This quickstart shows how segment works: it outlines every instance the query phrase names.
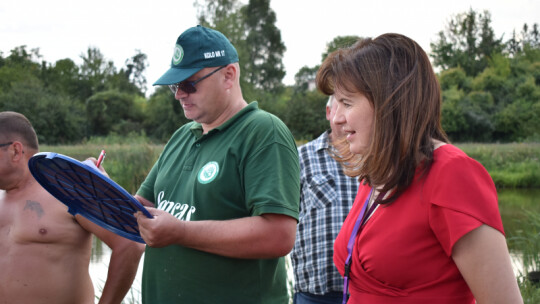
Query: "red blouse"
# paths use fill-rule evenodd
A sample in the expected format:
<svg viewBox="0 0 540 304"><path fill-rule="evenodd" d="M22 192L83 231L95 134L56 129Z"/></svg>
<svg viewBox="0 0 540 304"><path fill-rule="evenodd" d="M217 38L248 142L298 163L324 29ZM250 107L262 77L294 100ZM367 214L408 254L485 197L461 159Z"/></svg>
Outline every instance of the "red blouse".
<svg viewBox="0 0 540 304"><path fill-rule="evenodd" d="M416 181L392 204L379 206L359 232L354 244L349 288L350 298L348 304L359 303L435 303L440 304L475 303L474 297L460 273L451 256L453 246L462 236L483 224L488 225L504 233L498 206L496 189L490 176L483 166L454 146L447 144L435 150L433 164L428 174L422 179ZM353 206L334 244L334 262L342 276L347 255L347 244L355 222L364 202L371 188L361 184Z"/></svg>

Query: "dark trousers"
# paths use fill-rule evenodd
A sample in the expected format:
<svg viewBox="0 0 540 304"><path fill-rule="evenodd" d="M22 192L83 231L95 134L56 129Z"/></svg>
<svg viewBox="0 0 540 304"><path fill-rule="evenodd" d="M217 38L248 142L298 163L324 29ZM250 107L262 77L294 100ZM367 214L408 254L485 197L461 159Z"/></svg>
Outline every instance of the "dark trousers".
<svg viewBox="0 0 540 304"><path fill-rule="evenodd" d="M317 295L309 293L300 292L294 294L293 304L338 304L342 303L343 295L341 292L333 292L322 295Z"/></svg>

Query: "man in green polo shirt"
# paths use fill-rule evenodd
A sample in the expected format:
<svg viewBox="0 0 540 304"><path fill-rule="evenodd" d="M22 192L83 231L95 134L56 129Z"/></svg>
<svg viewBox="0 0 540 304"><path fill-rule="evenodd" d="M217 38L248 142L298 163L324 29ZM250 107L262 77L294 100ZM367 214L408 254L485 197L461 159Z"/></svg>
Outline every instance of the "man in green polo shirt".
<svg viewBox="0 0 540 304"><path fill-rule="evenodd" d="M170 68L154 85L169 85L183 109L185 116L194 121L179 128L172 136L135 197L148 207L154 217L150 219L138 212L137 217L141 234L147 245L143 267L142 288L143 303L288 303L284 256L293 248L298 217L299 187L299 169L297 149L291 133L279 118L258 108L257 102L247 103L242 96L237 52L227 38L218 31L198 26L187 30L178 37Z"/></svg>

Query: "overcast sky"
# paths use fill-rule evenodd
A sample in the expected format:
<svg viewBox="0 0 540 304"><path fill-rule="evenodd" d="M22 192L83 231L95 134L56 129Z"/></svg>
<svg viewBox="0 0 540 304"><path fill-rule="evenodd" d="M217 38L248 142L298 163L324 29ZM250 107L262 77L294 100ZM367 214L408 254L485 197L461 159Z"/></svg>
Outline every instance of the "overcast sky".
<svg viewBox="0 0 540 304"><path fill-rule="evenodd" d="M139 50L147 55L149 66L145 74L152 93L151 84L167 70L177 37L186 29L196 25L196 12L191 0L140 1L110 0L79 1L75 0L1 0L0 5L0 50L5 58L14 47L26 45L28 49L39 48L44 60L52 63L60 59L69 58L80 64L80 56L90 47L97 47L107 60L113 60L117 68L123 67L126 59L132 57ZM317 0L271 0L271 6L277 17L277 26L281 31L282 39L287 49L283 59L287 74L284 80L285 84L294 84L294 74L302 67L319 64L327 43L337 36L352 35L373 37L388 32L396 32L406 35L415 40L429 53L429 43L437 40L437 33L442 30L452 17L471 8L478 12L489 10L492 17L492 25L498 38L504 34L505 40L509 37L514 29L520 33L523 24L540 23L540 0L451 0L447 1L429 0L390 0L386 1L342 0L321 1Z"/></svg>

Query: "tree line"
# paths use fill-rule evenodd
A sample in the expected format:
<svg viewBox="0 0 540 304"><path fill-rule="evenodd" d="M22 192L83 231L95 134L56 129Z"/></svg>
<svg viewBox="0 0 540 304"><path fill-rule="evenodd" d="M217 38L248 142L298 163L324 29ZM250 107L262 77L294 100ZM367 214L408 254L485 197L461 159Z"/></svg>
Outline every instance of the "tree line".
<svg viewBox="0 0 540 304"><path fill-rule="evenodd" d="M105 58L98 48L91 47L81 55L82 63L78 65L68 58L51 63L43 60L39 50L18 46L5 55L0 52L0 111L16 111L25 114L36 128L41 144L71 144L83 142L91 138L112 135L123 137L142 136L157 142L165 142L178 127L187 122L180 105L167 87L160 87L147 98L145 70L148 65L146 55L139 50L119 68ZM500 142L540 141L540 35L537 23L531 26L524 24L522 29L505 40L503 36L497 37L491 26L490 11L477 12L472 10L455 15L431 45L430 55L441 84L443 101L442 114L443 127L453 141ZM270 8L270 0L250 0L246 5L234 0L202 0L195 3L200 24L215 28L224 33L236 47L240 58L242 87L246 101L259 100L260 107L280 117L289 127L297 140L311 140L328 128L324 109L327 99L314 88L314 79L319 66L303 67L295 74L295 85L285 86L282 82L286 72L282 60L286 47L281 38L281 31L275 26L276 15ZM353 44L361 36L338 36L328 43L320 62L332 51Z"/></svg>

